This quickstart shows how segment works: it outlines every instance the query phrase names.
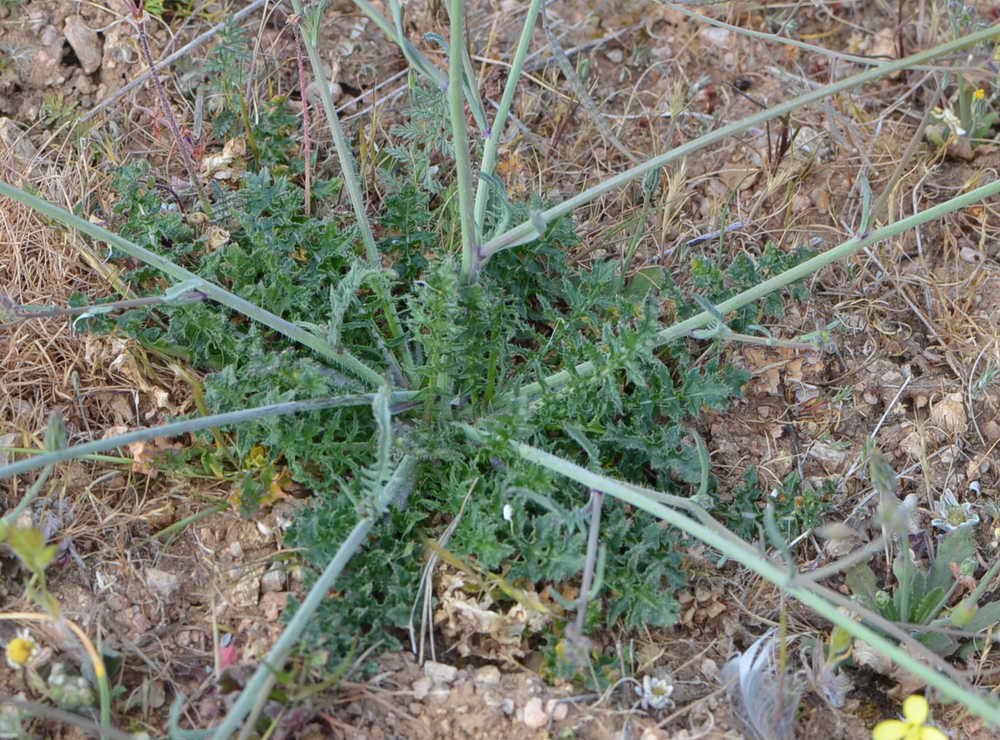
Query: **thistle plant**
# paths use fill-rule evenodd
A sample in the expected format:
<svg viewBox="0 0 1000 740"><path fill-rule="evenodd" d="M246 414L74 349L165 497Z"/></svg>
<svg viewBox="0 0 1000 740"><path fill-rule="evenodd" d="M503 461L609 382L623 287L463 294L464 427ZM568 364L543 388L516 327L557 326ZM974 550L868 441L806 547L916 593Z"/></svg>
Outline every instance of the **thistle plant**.
<svg viewBox="0 0 1000 740"><path fill-rule="evenodd" d="M293 5L342 170L339 181L311 183L316 202L346 190L352 217L303 217L305 194L294 180L296 146L244 175L227 245L205 251L200 226L165 208L140 171L125 176L112 231L0 182L0 192L112 248L112 259L130 257L143 263L126 277L132 289L162 297L155 323L143 306L109 303L120 315L92 309L81 323L96 331L121 331L166 356L181 357L207 373L205 401L212 413L18 460L0 470L1 479L140 440L234 425L233 444L240 460L254 449L279 450L294 478L313 492L314 502L289 535L316 567L309 589L274 646L218 727L182 730L183 697L172 708L170 733L174 738L229 738L252 717L298 644L322 644L342 658L355 636L375 626L390 639L407 621L420 578L421 534L443 516L464 515L448 546L468 552L485 571L504 567L507 597L530 603L534 585L572 581L587 567L586 592L576 602L547 610L555 629L587 628L592 613L606 624L669 625L677 618L672 591L683 582L677 544L691 538L778 585L784 592L990 721L1000 722L1000 709L936 654L926 631L893 623L903 618L941 619L951 591L950 565L967 547L957 529L928 572L900 554L896 576L906 583L891 612L880 610L876 591L868 604L850 600L821 582L889 546L887 535L817 572L800 571L769 509L763 525L777 562L713 518L710 455L682 424L708 407L721 408L738 393L747 375L722 363L717 341L769 341L757 327L782 294L824 266L1000 192L1000 182L989 183L899 221L863 232L822 253L739 263L739 283L718 285L700 302L667 280L662 290L679 305L677 322L665 326L657 293L629 293L622 265L612 259L573 271L565 252L578 241L570 218L573 210L716 142L847 90L995 37L1000 30L986 29L826 85L694 139L557 204L509 202L494 162L542 1L531 0L497 116L487 119L467 56L462 0L452 0L447 72L433 65L405 35L402 4L389 0L390 20L362 0L357 6L399 45L413 70L431 89L447 94L449 135L440 144L453 172L434 174L453 197L431 214L426 171L390 193L381 215L367 205L351 145L332 105L317 48L322 9ZM745 694L774 674L765 641L739 670ZM770 724L753 723L757 732L786 734L796 697L779 694ZM886 464L872 467L887 522L892 520L896 480ZM969 633L994 612L976 601L948 617ZM687 341L713 342L705 363L693 362ZM477 166L465 106L485 140ZM668 689L649 684L646 706L662 703ZM588 491L603 496L600 509L584 506ZM411 151L410 162L432 161L429 151ZM174 283L164 294L160 272ZM343 599L326 599L335 584Z"/></svg>

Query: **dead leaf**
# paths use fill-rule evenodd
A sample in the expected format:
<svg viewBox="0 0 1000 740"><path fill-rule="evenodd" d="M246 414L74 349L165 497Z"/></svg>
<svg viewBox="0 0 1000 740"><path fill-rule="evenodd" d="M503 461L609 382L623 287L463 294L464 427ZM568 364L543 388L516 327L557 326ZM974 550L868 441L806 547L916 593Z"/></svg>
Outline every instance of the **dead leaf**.
<svg viewBox="0 0 1000 740"><path fill-rule="evenodd" d="M897 54L897 47L896 32L894 28L888 27L878 31L873 38L867 55L882 58L895 59Z"/></svg>
<svg viewBox="0 0 1000 740"><path fill-rule="evenodd" d="M170 450L180 450L182 445L161 439L141 441L128 444L128 448L133 458L132 471L149 476L155 476L158 471L155 466L156 462L161 459L164 453Z"/></svg>
<svg viewBox="0 0 1000 740"><path fill-rule="evenodd" d="M267 620L272 622L277 621L287 604L288 596L288 592L267 592L262 595L258 605Z"/></svg>
<svg viewBox="0 0 1000 740"><path fill-rule="evenodd" d="M967 419L961 393L952 393L946 395L943 399L931 407L930 416L931 420L951 434L960 435L965 434L967 427Z"/></svg>
<svg viewBox="0 0 1000 740"><path fill-rule="evenodd" d="M230 233L224 229L217 226L213 226L209 228L204 240L209 251L214 251L225 245L230 240Z"/></svg>

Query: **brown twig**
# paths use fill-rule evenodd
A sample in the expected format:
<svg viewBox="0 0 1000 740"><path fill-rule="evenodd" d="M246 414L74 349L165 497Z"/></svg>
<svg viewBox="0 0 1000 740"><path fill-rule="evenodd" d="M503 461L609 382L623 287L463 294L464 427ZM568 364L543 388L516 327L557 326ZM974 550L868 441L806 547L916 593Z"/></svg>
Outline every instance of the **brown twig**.
<svg viewBox="0 0 1000 740"><path fill-rule="evenodd" d="M176 304L193 302L203 300L206 296L196 290L171 299L160 296L155 296L80 307L54 308L34 308L16 303L0 293L0 327L7 327L33 319L46 318L65 318L82 315L95 311L103 314L115 310L125 310L172 303Z"/></svg>
<svg viewBox="0 0 1000 740"><path fill-rule="evenodd" d="M103 100L92 109L76 120L76 125L80 125L92 119L108 107L133 90L144 83L160 70L182 58L188 53L202 45L229 24L234 24L272 0L255 0L251 4L237 12L231 17L217 24L179 49L155 64L147 71L132 81L120 88L113 94ZM278 5L283 0L278 0Z"/></svg>
<svg viewBox="0 0 1000 740"><path fill-rule="evenodd" d="M311 151L308 91L305 74L300 35L301 29L296 22L294 34L297 66L302 103L303 138L304 174L304 212L306 217L310 217L311 207Z"/></svg>
<svg viewBox="0 0 1000 740"><path fill-rule="evenodd" d="M144 58L150 70L164 116L181 153L184 164L191 182L197 191L199 200L207 213L209 205L197 174L193 158L193 148L190 141L182 135L169 103L166 91L156 70L154 61L148 43L148 37L145 27L145 0L124 0L131 11L133 25L137 32L138 41Z"/></svg>

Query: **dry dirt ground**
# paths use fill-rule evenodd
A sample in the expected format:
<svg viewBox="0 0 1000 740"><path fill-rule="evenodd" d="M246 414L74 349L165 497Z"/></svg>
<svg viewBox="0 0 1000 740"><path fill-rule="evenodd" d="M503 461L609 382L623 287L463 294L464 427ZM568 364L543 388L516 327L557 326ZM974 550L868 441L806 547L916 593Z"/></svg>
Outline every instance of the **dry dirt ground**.
<svg viewBox="0 0 1000 740"><path fill-rule="evenodd" d="M947 490L978 507L983 562L995 558L999 386L981 381L1000 366L1000 266L993 232L1000 219L995 200L963 210L872 248L809 278L812 300L792 308L772 332L790 337L839 321L831 353L740 345L729 356L753 374L743 397L729 412L706 414L700 423L724 497L754 463L768 488L796 469L806 478L845 478L832 515L863 531L873 510L858 472L865 438L873 436L925 510ZM114 721L121 729L163 734L166 709L180 691L189 697L186 726L207 727L226 711L217 676L227 662L236 682L274 643L289 595L301 593L302 571L281 537L299 501L282 502L250 522L230 510L228 481L172 478L149 465L149 449L132 448L110 458L61 464L33 521L62 547L49 584L68 617L124 655ZM587 86L606 123L600 128L553 64L542 31L514 112L527 129L501 152L501 173L513 195L538 192L559 200L630 166L620 148L644 157L802 92L860 69L850 62L704 25L650 1L552 3L547 20L575 62L588 62ZM674 703L660 712L641 708L630 684L602 697L544 683L526 662L461 660L439 634L436 661L420 666L410 653L384 656L375 679L339 686L306 699L282 725L286 737L447 738L565 737L740 738L719 680L719 667L780 618L780 593L731 564L719 570L691 549L682 621L672 629L616 637L636 642L644 673L668 672L675 684ZM640 244L636 267L686 265L688 240L738 221L725 243L732 254L764 245L830 247L852 236L860 222L862 171L877 195L890 188L878 220L899 218L997 176L1000 150L990 142L938 150L922 140L900 171L895 171L927 107L934 104L940 73L911 72L801 110L787 124L799 134L781 157L781 123L740 135L670 168L663 202ZM181 167L148 82L105 108L82 139L66 139L63 124L90 110L144 70L123 5L52 0L0 1L0 176L84 213L117 197L108 187L110 167L138 156L167 171ZM0 329L0 462L18 456L11 448L41 448L49 412L62 411L73 443L155 423L195 409L189 370L120 339L77 334L65 320L41 320ZM782 32L848 54L890 57L931 46L949 33L944 1L930 0L903 11L883 2L711 6L712 16L755 31ZM0 291L20 305L61 305L73 293L110 296L119 278L94 247L8 201L0 201ZM404 57L346 2L333 2L322 34L341 99L353 125L389 126L403 86ZM898 713L898 680L864 670L841 711L807 696L800 719L799 737L866 738L874 721ZM498 99L523 3L499 0L469 4L470 43L486 97ZM245 21L257 40L254 60L272 92L298 96L294 49L281 9ZM642 200L627 187L577 213L584 238L577 258L581 263L626 249L622 225ZM167 23L151 23L152 53L162 58L236 8L195 0L190 16L176 11L192 3L167 3ZM11 557L0 557L0 597L5 613L29 611L23 572ZM448 35L441 2L409 10L407 31L418 42L429 30ZM955 738L992 737L976 719L940 706L935 721ZM830 627L795 603L786 605L791 630L825 636ZM16 671L0 673L0 694L32 696ZM80 730L38 719L35 737L80 737ZM815 538L797 544L800 563L829 559ZM5 507L15 506L29 484L15 480L0 484ZM196 65L186 60L163 76L172 93ZM60 638L24 621L42 644L59 652ZM990 687L991 658L969 667ZM176 113L187 128L194 114L176 94ZM988 81L988 59L965 61ZM691 104L671 118L671 103L688 95ZM16 622L3 621L4 637L13 636Z"/></svg>

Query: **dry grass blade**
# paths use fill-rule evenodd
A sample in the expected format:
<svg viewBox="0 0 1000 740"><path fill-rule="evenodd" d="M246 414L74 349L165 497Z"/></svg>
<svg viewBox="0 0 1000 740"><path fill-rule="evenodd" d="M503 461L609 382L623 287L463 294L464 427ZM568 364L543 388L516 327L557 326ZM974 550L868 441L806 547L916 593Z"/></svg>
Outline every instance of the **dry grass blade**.
<svg viewBox="0 0 1000 740"><path fill-rule="evenodd" d="M720 672L731 702L734 717L742 727L746 737L756 740L793 740L796 715L802 692L794 678L777 665L775 658L776 639L773 629L753 643L746 651L727 662Z"/></svg>
<svg viewBox="0 0 1000 740"><path fill-rule="evenodd" d="M547 21L545 11L540 14L541 25L547 36L553 55L566 79L573 88L581 105L585 108L592 121L599 130L604 138L633 163L640 164L640 159L630 152L612 131L610 127L606 122L584 84L569 61L556 36L551 29L551 24Z"/></svg>

